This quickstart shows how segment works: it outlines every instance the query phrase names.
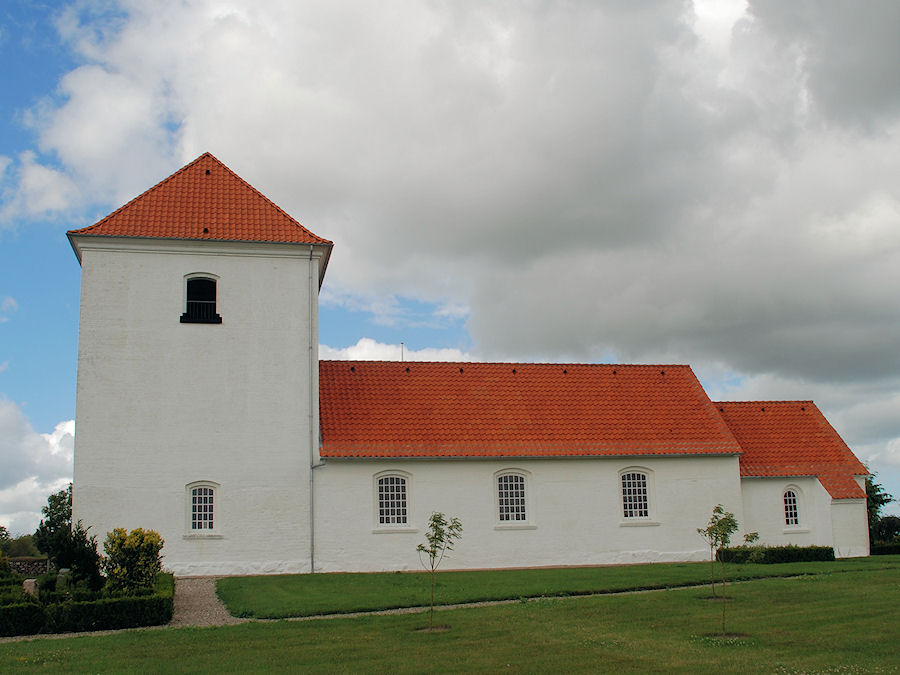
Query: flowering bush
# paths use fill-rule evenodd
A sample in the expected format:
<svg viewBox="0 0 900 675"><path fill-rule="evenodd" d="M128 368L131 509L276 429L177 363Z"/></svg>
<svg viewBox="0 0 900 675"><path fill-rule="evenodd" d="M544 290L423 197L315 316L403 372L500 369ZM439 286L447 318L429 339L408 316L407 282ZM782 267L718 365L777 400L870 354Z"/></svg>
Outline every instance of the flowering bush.
<svg viewBox="0 0 900 675"><path fill-rule="evenodd" d="M107 585L110 591L132 593L153 589L157 575L161 570L161 551L165 542L156 531L137 528L128 533L122 528L117 528L108 533L103 547L107 557L103 560L103 567L107 577Z"/></svg>

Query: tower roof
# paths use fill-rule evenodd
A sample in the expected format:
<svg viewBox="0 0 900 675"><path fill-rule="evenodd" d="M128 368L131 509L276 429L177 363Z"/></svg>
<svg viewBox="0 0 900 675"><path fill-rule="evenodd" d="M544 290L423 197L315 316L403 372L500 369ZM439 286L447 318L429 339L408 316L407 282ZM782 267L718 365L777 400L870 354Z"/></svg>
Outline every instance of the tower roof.
<svg viewBox="0 0 900 675"><path fill-rule="evenodd" d="M315 235L236 174L210 153L205 153L93 225L69 231L69 236L93 235L98 236L307 244L331 246L332 242Z"/></svg>

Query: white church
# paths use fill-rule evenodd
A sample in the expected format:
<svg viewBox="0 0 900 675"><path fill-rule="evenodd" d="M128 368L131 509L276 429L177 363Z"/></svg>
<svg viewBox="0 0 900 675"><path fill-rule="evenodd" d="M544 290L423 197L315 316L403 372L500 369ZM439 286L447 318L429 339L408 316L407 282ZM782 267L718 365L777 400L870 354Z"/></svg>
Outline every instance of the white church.
<svg viewBox="0 0 900 675"><path fill-rule="evenodd" d="M464 532L445 567L458 569L703 560L709 552L696 530L706 524L716 503L735 513L743 532L758 531L763 544L831 545L839 557L869 554L863 466L811 401L712 402L688 365L647 365L318 361L318 300L333 244L309 231L211 155L206 153L97 223L67 233L82 268L74 479L74 515L101 537L114 527L155 529L165 538L164 567L180 575L289 573L420 569L416 549L432 510L461 518Z"/></svg>

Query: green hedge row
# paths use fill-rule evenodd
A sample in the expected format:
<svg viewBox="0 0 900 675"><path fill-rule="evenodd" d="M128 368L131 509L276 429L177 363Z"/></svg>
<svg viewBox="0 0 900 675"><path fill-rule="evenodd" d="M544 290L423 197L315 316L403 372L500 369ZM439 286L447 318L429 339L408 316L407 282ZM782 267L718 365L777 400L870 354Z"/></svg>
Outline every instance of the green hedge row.
<svg viewBox="0 0 900 675"><path fill-rule="evenodd" d="M0 636L6 636L42 633L76 632L115 629L165 624L171 620L173 612L174 582L172 575L162 574L157 578L156 593L144 596L106 597L88 601L69 600L43 605L36 601L0 606Z"/></svg>
<svg viewBox="0 0 900 675"><path fill-rule="evenodd" d="M833 547L815 546L801 547L788 545L775 547L755 546L736 547L719 549L716 559L729 563L758 563L767 564L797 562L831 561L835 559Z"/></svg>
<svg viewBox="0 0 900 675"><path fill-rule="evenodd" d="M873 542L871 546L870 555L881 555L900 554L900 542Z"/></svg>

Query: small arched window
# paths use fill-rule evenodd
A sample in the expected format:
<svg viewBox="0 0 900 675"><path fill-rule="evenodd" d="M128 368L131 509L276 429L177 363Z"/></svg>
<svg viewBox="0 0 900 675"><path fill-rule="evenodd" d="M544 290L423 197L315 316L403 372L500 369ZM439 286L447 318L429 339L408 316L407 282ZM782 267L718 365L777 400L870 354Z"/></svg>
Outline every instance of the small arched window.
<svg viewBox="0 0 900 675"><path fill-rule="evenodd" d="M526 498L526 478L522 473L505 472L497 475L498 518L501 523L523 523L527 521Z"/></svg>
<svg viewBox="0 0 900 675"><path fill-rule="evenodd" d="M202 534L214 534L218 528L217 509L218 503L217 496L219 484L208 481L199 481L187 485L188 511L188 521L187 528L189 533Z"/></svg>
<svg viewBox="0 0 900 675"><path fill-rule="evenodd" d="M185 310L180 319L181 323L209 323L218 324L222 323L222 317L216 312L216 279L208 277L197 276L186 278L186 305Z"/></svg>
<svg viewBox="0 0 900 675"><path fill-rule="evenodd" d="M643 471L629 470L621 473L621 490L623 513L624 519L649 518L650 512L648 482L647 474Z"/></svg>
<svg viewBox="0 0 900 675"><path fill-rule="evenodd" d="M784 513L786 526L799 526L799 516L798 497L796 492L792 489L786 489L783 494Z"/></svg>

